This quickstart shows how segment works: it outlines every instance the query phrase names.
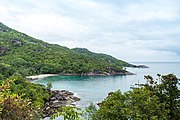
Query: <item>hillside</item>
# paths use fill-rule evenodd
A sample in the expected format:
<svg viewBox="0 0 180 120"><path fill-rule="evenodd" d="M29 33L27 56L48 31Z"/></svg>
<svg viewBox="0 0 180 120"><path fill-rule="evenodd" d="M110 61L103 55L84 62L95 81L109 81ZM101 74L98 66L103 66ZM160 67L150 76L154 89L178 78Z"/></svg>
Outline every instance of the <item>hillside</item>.
<svg viewBox="0 0 180 120"><path fill-rule="evenodd" d="M88 56L98 59L102 61L106 61L105 62L119 66L126 66L130 65L126 62L121 60L119 60L109 55L101 53L96 53L92 52L85 48L73 48L72 50L76 52L77 53L81 54L82 55Z"/></svg>
<svg viewBox="0 0 180 120"><path fill-rule="evenodd" d="M15 74L16 75L20 74L24 76L31 75L51 73L56 73L67 74L65 73L74 74L82 74L97 71L105 72L109 72L111 67L112 69L117 71L121 71L123 67L128 66L128 63L125 62L104 54L100 54L94 53L84 49L71 49L58 45L54 44L50 44L34 38L10 28L1 23L0 24L0 79L2 79L10 76Z"/></svg>

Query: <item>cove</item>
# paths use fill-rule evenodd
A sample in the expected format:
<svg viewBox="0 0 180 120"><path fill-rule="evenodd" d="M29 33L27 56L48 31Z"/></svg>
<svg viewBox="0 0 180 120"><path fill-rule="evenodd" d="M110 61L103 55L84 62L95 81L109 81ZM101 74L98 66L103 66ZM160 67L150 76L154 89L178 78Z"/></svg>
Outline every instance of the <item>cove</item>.
<svg viewBox="0 0 180 120"><path fill-rule="evenodd" d="M96 103L101 101L105 99L109 92L114 92L112 91L120 90L123 92L130 90L130 85L137 83L146 83L146 80L144 80L144 75L151 75L156 78L156 74L167 74L172 73L180 77L180 63L140 63L148 66L150 67L145 69L133 68L127 68L127 70L136 74L136 75L116 76L109 76L105 77L99 76L52 76L40 79L36 81L32 81L35 83L39 83L45 85L50 81L52 82L53 88L51 89L56 89L61 90L66 89L64 90L69 90L75 93L75 95L81 98L81 99L77 104L76 106L79 107L83 108L88 105L92 102Z"/></svg>

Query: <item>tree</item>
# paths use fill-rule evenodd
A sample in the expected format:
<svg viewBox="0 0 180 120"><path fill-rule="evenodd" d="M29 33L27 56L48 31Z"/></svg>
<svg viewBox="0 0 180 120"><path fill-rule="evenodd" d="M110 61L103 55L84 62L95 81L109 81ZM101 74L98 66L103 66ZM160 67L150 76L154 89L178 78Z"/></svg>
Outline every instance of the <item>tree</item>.
<svg viewBox="0 0 180 120"><path fill-rule="evenodd" d="M52 86L52 82L50 81L48 81L47 85L47 89L50 90L51 90Z"/></svg>
<svg viewBox="0 0 180 120"><path fill-rule="evenodd" d="M83 115L83 111L79 108L71 106L66 106L64 107L63 107L60 109L59 110L57 113L53 114L50 118L51 120L56 118L60 116L63 116L63 119L66 120L81 120L81 118Z"/></svg>
<svg viewBox="0 0 180 120"><path fill-rule="evenodd" d="M32 104L30 99L22 99L22 96L24 95L20 95L12 93L11 93L10 89L10 85L12 81L13 80L10 80L6 82L8 83L3 82L0 87L0 120L29 120L37 118L38 120L38 113L37 115L38 108L35 108L30 105Z"/></svg>
<svg viewBox="0 0 180 120"><path fill-rule="evenodd" d="M84 116L86 120L93 120L91 119L96 118L95 113L97 110L96 106L92 103L87 107L86 106L86 110Z"/></svg>
<svg viewBox="0 0 180 120"><path fill-rule="evenodd" d="M160 108L159 104L159 98L155 95L151 95L151 93L149 90L142 88L138 89L136 89L132 91L127 92L123 94L119 91L112 93L103 101L101 107L100 105L100 109L94 114L96 114L94 120L119 120L138 119L145 119L149 120L153 119L164 118L165 109L164 108Z"/></svg>
<svg viewBox="0 0 180 120"><path fill-rule="evenodd" d="M180 118L180 90L178 89L179 81L176 76L172 74L166 75L162 75L162 76L158 74L158 78L159 79L155 80L150 76L145 76L145 79L147 79L148 83L143 85L143 87L134 89L133 91L128 91L123 94L119 91L113 92L115 93L110 93L107 98L103 101L99 109L95 114L95 118L92 119L97 120L126 120L130 119L137 120L145 119L150 120L176 120Z"/></svg>
<svg viewBox="0 0 180 120"><path fill-rule="evenodd" d="M145 76L145 78L149 81L150 81L148 85L146 85L146 89L147 88L156 94L159 98L160 102L164 104L166 109L168 113L168 119L174 120L178 120L176 119L180 118L180 90L178 89L178 85L180 85L180 79L179 79L174 75L173 74L163 75L158 74L158 79L156 80L149 76ZM157 83L159 82L160 84Z"/></svg>

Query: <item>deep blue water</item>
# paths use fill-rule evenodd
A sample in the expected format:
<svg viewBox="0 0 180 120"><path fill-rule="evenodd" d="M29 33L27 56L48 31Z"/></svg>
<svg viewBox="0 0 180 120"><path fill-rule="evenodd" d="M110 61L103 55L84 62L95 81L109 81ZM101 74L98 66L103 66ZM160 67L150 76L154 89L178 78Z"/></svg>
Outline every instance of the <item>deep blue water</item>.
<svg viewBox="0 0 180 120"><path fill-rule="evenodd" d="M88 106L90 102L97 102L101 101L106 97L109 92L118 90L118 89L122 91L123 92L130 90L130 85L137 83L143 83L147 82L144 79L144 75L151 75L156 78L156 74L167 74L172 73L176 75L180 78L180 63L152 63L148 62L150 63L132 63L135 64L141 64L149 66L151 68L143 68L145 69L139 68L127 68L127 70L131 72L136 74L137 75L117 76L110 76L106 77L92 76L53 76L40 79L41 80L34 81L35 83L39 83L45 85L46 85L48 81L52 81L53 88L51 89L64 89L72 91L78 96L81 98L81 101L77 103L77 107L82 107Z"/></svg>

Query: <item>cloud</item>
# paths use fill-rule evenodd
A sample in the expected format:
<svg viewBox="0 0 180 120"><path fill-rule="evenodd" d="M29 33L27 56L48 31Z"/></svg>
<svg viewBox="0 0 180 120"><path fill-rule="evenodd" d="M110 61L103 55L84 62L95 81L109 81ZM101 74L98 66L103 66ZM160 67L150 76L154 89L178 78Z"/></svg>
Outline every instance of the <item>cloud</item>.
<svg viewBox="0 0 180 120"><path fill-rule="evenodd" d="M14 0L8 1L0 0L0 21L13 28L45 41L58 44L72 48L75 47L85 47L93 51L107 53L124 60L129 61L179 61L180 56L179 52L180 44L179 40L180 36L180 18L179 9L180 2L177 0L158 0L154 1L148 0L130 0L122 1L114 0L112 1L106 0L55 0L51 1L47 0L18 0L20 1Z"/></svg>

